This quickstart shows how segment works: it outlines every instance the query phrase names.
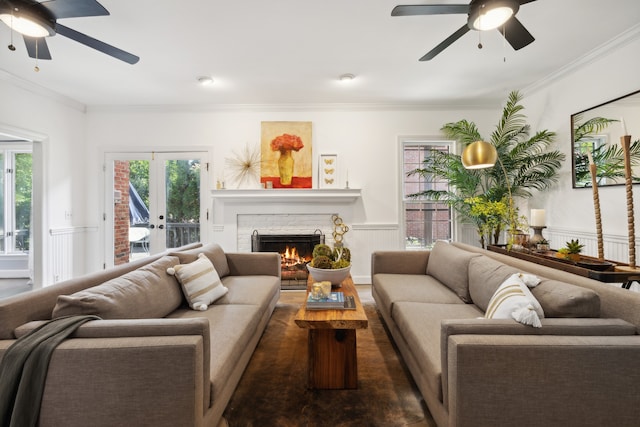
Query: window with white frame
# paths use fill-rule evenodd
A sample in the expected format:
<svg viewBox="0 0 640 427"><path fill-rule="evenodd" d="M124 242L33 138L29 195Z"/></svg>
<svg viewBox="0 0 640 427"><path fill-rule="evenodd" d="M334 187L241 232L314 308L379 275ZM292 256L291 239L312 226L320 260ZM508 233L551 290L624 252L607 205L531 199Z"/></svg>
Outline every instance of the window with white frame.
<svg viewBox="0 0 640 427"><path fill-rule="evenodd" d="M31 220L32 174L32 155L30 150L0 145L0 166L4 169L0 177L0 254L24 253L29 252Z"/></svg>
<svg viewBox="0 0 640 427"><path fill-rule="evenodd" d="M423 176L419 174L410 174L410 172L423 167L423 162L435 151L450 152L452 145L450 141L428 141L404 140L402 144L402 187L405 249L423 249L432 247L436 240L452 240L453 219L452 210L445 202L430 200L423 196L409 197L427 190L448 190L448 182L431 176Z"/></svg>

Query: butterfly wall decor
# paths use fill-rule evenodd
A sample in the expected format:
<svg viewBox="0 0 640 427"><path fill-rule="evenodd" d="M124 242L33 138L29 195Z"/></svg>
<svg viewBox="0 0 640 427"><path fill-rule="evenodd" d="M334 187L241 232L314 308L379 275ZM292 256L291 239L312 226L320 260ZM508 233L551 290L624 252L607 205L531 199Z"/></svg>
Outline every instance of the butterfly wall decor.
<svg viewBox="0 0 640 427"><path fill-rule="evenodd" d="M339 184L339 170L337 166L337 154L322 154L319 159L318 178L318 188L337 188Z"/></svg>

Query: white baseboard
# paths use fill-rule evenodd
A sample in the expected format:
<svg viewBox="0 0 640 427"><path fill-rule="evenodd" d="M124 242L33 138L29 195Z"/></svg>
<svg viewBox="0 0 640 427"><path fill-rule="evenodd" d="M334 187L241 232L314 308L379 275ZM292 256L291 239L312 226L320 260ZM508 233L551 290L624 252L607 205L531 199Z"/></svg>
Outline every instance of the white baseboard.
<svg viewBox="0 0 640 427"><path fill-rule="evenodd" d="M30 277L29 272L29 270L0 270L0 278L28 278Z"/></svg>

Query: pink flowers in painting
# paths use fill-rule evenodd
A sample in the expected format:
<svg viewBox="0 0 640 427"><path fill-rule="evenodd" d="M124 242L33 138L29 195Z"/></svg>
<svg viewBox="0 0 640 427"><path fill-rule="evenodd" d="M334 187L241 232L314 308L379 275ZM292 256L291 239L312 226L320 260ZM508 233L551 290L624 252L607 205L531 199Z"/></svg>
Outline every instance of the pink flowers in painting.
<svg viewBox="0 0 640 427"><path fill-rule="evenodd" d="M304 147L302 140L299 136L288 134L285 133L273 139L270 144L272 150L274 151L278 150L282 152L291 150L298 151Z"/></svg>

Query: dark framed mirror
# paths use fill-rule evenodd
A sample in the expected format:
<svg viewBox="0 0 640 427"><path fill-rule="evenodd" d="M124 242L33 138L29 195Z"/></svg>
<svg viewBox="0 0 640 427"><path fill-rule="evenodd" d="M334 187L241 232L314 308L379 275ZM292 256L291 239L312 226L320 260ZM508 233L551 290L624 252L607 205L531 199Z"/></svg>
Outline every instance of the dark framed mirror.
<svg viewBox="0 0 640 427"><path fill-rule="evenodd" d="M598 187L607 186L624 185L624 156L620 140L624 134L631 135L631 144L630 148L633 183L640 183L640 90L571 115L572 163L572 174L573 188L589 188L593 185L590 170L590 157L597 166L596 178Z"/></svg>

